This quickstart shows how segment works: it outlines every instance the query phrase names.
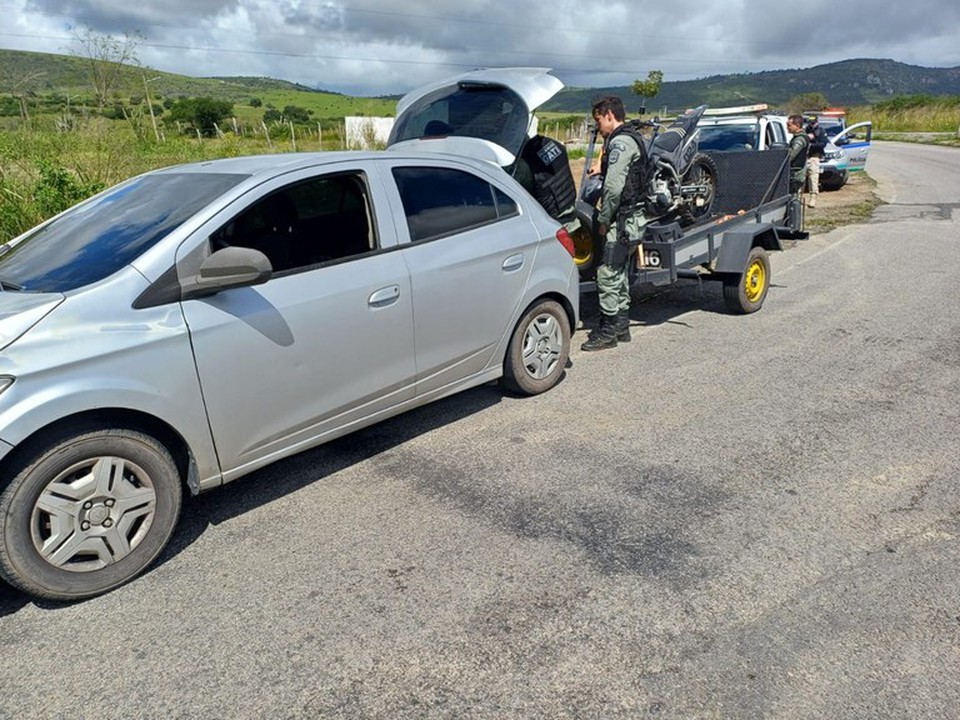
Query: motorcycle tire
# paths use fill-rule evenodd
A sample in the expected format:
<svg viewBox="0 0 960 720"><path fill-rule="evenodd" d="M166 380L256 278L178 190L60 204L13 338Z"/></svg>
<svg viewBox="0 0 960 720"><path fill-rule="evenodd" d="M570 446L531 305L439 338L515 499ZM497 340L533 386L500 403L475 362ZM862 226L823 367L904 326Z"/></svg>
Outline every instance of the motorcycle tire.
<svg viewBox="0 0 960 720"><path fill-rule="evenodd" d="M697 153L683 177L683 184L703 184L708 188L706 193L689 199L682 204L678 211L678 218L681 225L690 225L710 216L717 193L718 185L718 172L714 160L708 155L701 153Z"/></svg>

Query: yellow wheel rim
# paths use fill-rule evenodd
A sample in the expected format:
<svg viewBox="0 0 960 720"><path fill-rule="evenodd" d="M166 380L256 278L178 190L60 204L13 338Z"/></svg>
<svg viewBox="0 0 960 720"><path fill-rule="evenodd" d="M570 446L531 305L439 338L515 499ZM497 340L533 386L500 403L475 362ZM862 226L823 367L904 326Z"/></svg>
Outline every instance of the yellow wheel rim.
<svg viewBox="0 0 960 720"><path fill-rule="evenodd" d="M744 276L745 294L748 301L752 303L758 301L763 295L767 283L766 270L764 264L759 260L754 260L748 268Z"/></svg>
<svg viewBox="0 0 960 720"><path fill-rule="evenodd" d="M581 227L573 233L572 238L574 245L574 261L577 266L589 265L593 258L593 244L589 233L585 228Z"/></svg>

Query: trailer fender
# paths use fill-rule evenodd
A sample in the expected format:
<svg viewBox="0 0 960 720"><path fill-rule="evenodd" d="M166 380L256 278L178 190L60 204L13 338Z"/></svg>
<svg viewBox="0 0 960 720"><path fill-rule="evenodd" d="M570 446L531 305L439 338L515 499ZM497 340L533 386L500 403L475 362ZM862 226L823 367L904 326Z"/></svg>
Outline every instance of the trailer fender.
<svg viewBox="0 0 960 720"><path fill-rule="evenodd" d="M714 269L714 273L723 273L742 274L745 268L748 255L751 249L757 245L767 250L782 250L781 242L772 224L768 223L757 223L747 227L729 231L724 233Z"/></svg>

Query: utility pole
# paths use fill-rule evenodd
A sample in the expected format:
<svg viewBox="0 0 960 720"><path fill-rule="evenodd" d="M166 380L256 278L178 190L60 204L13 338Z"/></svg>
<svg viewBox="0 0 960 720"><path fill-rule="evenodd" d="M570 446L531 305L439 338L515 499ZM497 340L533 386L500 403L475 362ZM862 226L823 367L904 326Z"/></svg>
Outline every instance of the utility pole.
<svg viewBox="0 0 960 720"><path fill-rule="evenodd" d="M160 142L160 135L159 133L155 115L152 107L152 103L149 92L147 83L149 83L145 77L145 74L141 73L145 92L145 100L148 106L149 112L151 117L153 130L155 135L155 138L158 143ZM150 80L149 82L160 79L160 75Z"/></svg>

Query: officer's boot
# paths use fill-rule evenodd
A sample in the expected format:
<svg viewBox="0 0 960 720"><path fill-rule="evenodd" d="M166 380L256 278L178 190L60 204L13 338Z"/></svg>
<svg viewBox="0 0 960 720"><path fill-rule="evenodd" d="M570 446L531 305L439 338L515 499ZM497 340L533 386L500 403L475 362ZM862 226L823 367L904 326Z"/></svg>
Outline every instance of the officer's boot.
<svg viewBox="0 0 960 720"><path fill-rule="evenodd" d="M620 342L631 342L631 337L629 325L629 312L626 310L620 310L616 317L616 339Z"/></svg>
<svg viewBox="0 0 960 720"><path fill-rule="evenodd" d="M616 316L609 316L601 314L599 323L596 329L581 346L581 350L589 352L617 347L617 326Z"/></svg>

